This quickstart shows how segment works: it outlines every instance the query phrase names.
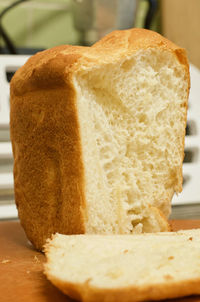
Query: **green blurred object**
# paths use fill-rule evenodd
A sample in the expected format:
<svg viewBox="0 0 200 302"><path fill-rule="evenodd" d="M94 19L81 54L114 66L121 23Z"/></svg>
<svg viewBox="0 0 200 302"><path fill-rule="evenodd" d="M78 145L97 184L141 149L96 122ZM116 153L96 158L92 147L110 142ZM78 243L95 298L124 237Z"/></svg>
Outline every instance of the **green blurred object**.
<svg viewBox="0 0 200 302"><path fill-rule="evenodd" d="M75 1L79 0L32 0L27 2L23 3L12 9L3 17L2 22L3 27L8 34L11 40L17 48L27 48L44 49L63 44L68 44L77 45L82 44L81 32L76 29L74 25L74 19L72 13L72 7ZM148 0L138 0L138 8L135 23L135 27L144 27L144 21L148 8ZM160 32L160 10L158 10L152 23L151 29ZM0 11L1 11L15 1L13 0L0 0ZM0 47L5 47L4 42L0 36Z"/></svg>
<svg viewBox="0 0 200 302"><path fill-rule="evenodd" d="M138 5L138 9L136 17L135 27L140 28L144 28L144 22L147 11L149 6L148 1L144 0L139 0ZM161 24L160 20L161 16L160 9L160 0L157 0L157 3L158 7L152 22L150 29L155 31L161 33Z"/></svg>
<svg viewBox="0 0 200 302"><path fill-rule="evenodd" d="M48 0L48 2L44 0L34 0L23 3L9 11L3 18L2 22L3 26L16 47L33 48L49 48L57 45L66 44L78 44L81 35L74 29L71 11L71 0ZM15 1L7 0L0 0L0 11L1 11ZM0 37L0 47L5 45Z"/></svg>

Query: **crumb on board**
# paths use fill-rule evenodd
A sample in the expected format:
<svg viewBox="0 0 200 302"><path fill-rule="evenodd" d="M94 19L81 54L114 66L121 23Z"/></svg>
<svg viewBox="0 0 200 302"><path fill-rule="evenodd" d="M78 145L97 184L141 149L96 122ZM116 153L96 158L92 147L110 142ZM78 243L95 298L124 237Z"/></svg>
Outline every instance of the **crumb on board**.
<svg viewBox="0 0 200 302"><path fill-rule="evenodd" d="M189 237L189 240L192 241L193 239L193 237Z"/></svg>
<svg viewBox="0 0 200 302"><path fill-rule="evenodd" d="M174 259L174 256L170 256L169 255L168 260L170 260Z"/></svg>
<svg viewBox="0 0 200 302"><path fill-rule="evenodd" d="M11 262L11 260L7 259L5 259L1 261L2 264L6 264Z"/></svg>
<svg viewBox="0 0 200 302"><path fill-rule="evenodd" d="M41 262L40 261L36 255L34 257L34 261L37 263Z"/></svg>

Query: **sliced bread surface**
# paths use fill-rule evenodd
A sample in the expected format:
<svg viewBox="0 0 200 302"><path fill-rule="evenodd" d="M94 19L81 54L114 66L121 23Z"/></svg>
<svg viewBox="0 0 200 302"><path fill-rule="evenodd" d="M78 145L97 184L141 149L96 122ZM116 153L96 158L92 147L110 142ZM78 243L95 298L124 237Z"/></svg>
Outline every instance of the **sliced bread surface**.
<svg viewBox="0 0 200 302"><path fill-rule="evenodd" d="M45 251L47 258L47 262L45 265L45 273L48 279L63 292L73 298L81 301L90 302L106 301L115 302L147 301L181 297L196 294L200 294L200 229L195 230L181 231L174 233L165 232L161 233L133 235L72 235L70 236L57 234L46 244Z"/></svg>
<svg viewBox="0 0 200 302"><path fill-rule="evenodd" d="M40 250L48 237L55 232L66 234L94 233L105 234L126 234L140 232L168 231L169 227L167 220L171 207L170 203L174 192L180 192L182 188L182 164L184 153L184 142L189 84L189 70L185 51L156 33L141 29L133 29L113 32L91 47L65 46L58 47L36 54L21 68L16 73L11 82L11 105L10 126L14 160L15 198L21 223L29 239Z"/></svg>

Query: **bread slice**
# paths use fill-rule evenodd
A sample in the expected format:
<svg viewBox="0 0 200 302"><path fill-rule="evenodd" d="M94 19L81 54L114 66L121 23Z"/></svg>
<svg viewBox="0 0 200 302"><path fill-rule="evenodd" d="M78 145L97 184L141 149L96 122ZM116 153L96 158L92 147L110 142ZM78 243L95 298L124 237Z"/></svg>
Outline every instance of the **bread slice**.
<svg viewBox="0 0 200 302"><path fill-rule="evenodd" d="M167 231L169 227L166 219L171 211L170 201L174 193L182 190L182 164L184 153L184 142L189 81L188 62L184 51L155 32L142 29L132 29L123 31L115 31L107 36L91 47L65 46L57 47L37 54L28 60L26 64L16 72L11 82L11 104L10 127L14 158L15 197L20 219L28 237L37 248L41 249L46 239L56 232L67 234L93 233L106 234L126 234L142 232Z"/></svg>
<svg viewBox="0 0 200 302"><path fill-rule="evenodd" d="M49 241L45 247L47 262L45 265L45 274L50 281L64 293L77 300L88 302L113 301L117 302L146 301L157 300L180 297L188 295L200 294L200 229L195 230L181 231L174 233L162 233L131 235L63 235L57 234Z"/></svg>

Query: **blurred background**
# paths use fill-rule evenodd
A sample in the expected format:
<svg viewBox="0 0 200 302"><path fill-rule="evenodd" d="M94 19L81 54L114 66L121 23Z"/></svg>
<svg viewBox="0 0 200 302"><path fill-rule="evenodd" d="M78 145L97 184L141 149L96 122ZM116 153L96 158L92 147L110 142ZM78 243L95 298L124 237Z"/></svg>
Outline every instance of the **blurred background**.
<svg viewBox="0 0 200 302"><path fill-rule="evenodd" d="M17 1L9 0L0 0L0 7L0 219L15 218L17 214L14 201L12 167L13 167L11 147L9 137L9 81L14 73L27 59L31 55L38 51L62 44L85 45L91 45L105 35L115 29L124 29L134 27L148 28L160 33L182 47L186 48L191 65L191 91L189 101L188 119L186 135L185 152L183 171L184 177L183 192L173 199L173 209L171 218L200 218L200 88L200 12L200 0L91 0L21 0Z"/></svg>

